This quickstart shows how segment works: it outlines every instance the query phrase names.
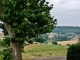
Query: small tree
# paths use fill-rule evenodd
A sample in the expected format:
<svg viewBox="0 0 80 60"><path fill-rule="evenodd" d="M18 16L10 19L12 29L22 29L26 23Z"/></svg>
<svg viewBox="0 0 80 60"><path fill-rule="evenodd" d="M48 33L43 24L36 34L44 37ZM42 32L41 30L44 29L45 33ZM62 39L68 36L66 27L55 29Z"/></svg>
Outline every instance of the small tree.
<svg viewBox="0 0 80 60"><path fill-rule="evenodd" d="M22 60L21 52L20 47L20 45L24 43L26 37L27 35L29 39L35 37L39 36L41 34L48 33L46 32L51 32L54 28L56 25L56 18L55 20L52 16L51 18L50 11L53 7L53 5L49 5L49 2L47 2L44 0L0 0L0 3L3 2L2 5L0 5L1 20L3 21L4 26L6 29L8 33L10 38L9 37L10 41L10 46L12 49L12 55L14 60Z"/></svg>
<svg viewBox="0 0 80 60"><path fill-rule="evenodd" d="M57 41L55 40L51 42L53 43L51 44L58 45Z"/></svg>
<svg viewBox="0 0 80 60"><path fill-rule="evenodd" d="M35 41L40 43L44 43L45 41L46 40L40 37L36 37L38 38L35 38Z"/></svg>

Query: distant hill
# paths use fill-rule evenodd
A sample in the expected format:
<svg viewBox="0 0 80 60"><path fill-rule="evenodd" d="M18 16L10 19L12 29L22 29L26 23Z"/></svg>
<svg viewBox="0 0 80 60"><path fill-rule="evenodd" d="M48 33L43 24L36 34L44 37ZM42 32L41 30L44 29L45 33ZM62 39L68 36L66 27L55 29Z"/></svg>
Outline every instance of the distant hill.
<svg viewBox="0 0 80 60"><path fill-rule="evenodd" d="M51 32L59 34L70 34L68 35L73 34L79 35L80 33L80 27L74 26L76 27L72 26L58 26Z"/></svg>
<svg viewBox="0 0 80 60"><path fill-rule="evenodd" d="M78 39L80 35L80 27L74 26L56 26L56 28L50 33L54 33L56 34L54 35L55 34L52 35L52 39L51 40L55 40L61 41L72 40L74 38L75 38ZM48 40L50 40L49 38L49 35L48 34L44 34L43 37L44 38ZM77 35L77 38L76 37Z"/></svg>

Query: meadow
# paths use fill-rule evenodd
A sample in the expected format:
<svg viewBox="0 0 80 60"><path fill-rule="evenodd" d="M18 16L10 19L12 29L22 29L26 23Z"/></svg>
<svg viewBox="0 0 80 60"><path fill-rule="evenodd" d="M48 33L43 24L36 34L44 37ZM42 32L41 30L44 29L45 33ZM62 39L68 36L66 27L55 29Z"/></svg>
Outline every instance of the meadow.
<svg viewBox="0 0 80 60"><path fill-rule="evenodd" d="M77 40L73 40L69 41L60 41L57 43L62 45L58 45L48 44L33 44L25 46L24 47L24 52L22 52L23 60L31 60L32 58L43 57L56 56L66 56L67 52L67 50L69 46L66 45L69 44L74 44L78 42ZM1 51L1 46L0 49ZM0 55L0 57L1 57L1 56Z"/></svg>
<svg viewBox="0 0 80 60"><path fill-rule="evenodd" d="M32 58L43 57L56 56L66 56L68 46L63 46L50 44L31 44L33 45L28 45L24 47L24 52L22 52L22 54L23 60L32 60ZM2 57L1 55L0 58Z"/></svg>
<svg viewBox="0 0 80 60"><path fill-rule="evenodd" d="M32 58L39 57L43 57L56 56L66 56L68 46L62 46L49 44L32 44L34 45L29 45L24 47L24 52L22 54L24 59L25 58Z"/></svg>

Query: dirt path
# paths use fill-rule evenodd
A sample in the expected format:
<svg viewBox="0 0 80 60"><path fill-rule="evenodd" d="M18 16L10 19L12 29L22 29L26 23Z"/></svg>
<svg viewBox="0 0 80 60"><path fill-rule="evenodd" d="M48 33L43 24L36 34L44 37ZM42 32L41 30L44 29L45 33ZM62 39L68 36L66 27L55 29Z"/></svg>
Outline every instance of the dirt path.
<svg viewBox="0 0 80 60"><path fill-rule="evenodd" d="M66 57L64 56L59 56L55 57L47 57L37 58L32 59L34 60L66 60Z"/></svg>

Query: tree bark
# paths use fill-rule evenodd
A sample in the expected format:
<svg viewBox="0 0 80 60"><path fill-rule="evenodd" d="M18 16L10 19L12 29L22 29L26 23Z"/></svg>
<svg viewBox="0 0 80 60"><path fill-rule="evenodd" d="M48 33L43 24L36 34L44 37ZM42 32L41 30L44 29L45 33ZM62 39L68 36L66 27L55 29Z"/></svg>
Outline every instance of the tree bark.
<svg viewBox="0 0 80 60"><path fill-rule="evenodd" d="M11 43L12 48L11 46L12 50L12 55L14 60L22 60L21 51L20 44L18 43Z"/></svg>
<svg viewBox="0 0 80 60"><path fill-rule="evenodd" d="M10 46L12 49L12 56L14 60L22 60L21 50L20 46L21 45L17 42L12 43L14 42L10 42ZM10 25L4 22L4 25L7 30L8 33L10 38L15 38L15 33L11 31L11 29Z"/></svg>

